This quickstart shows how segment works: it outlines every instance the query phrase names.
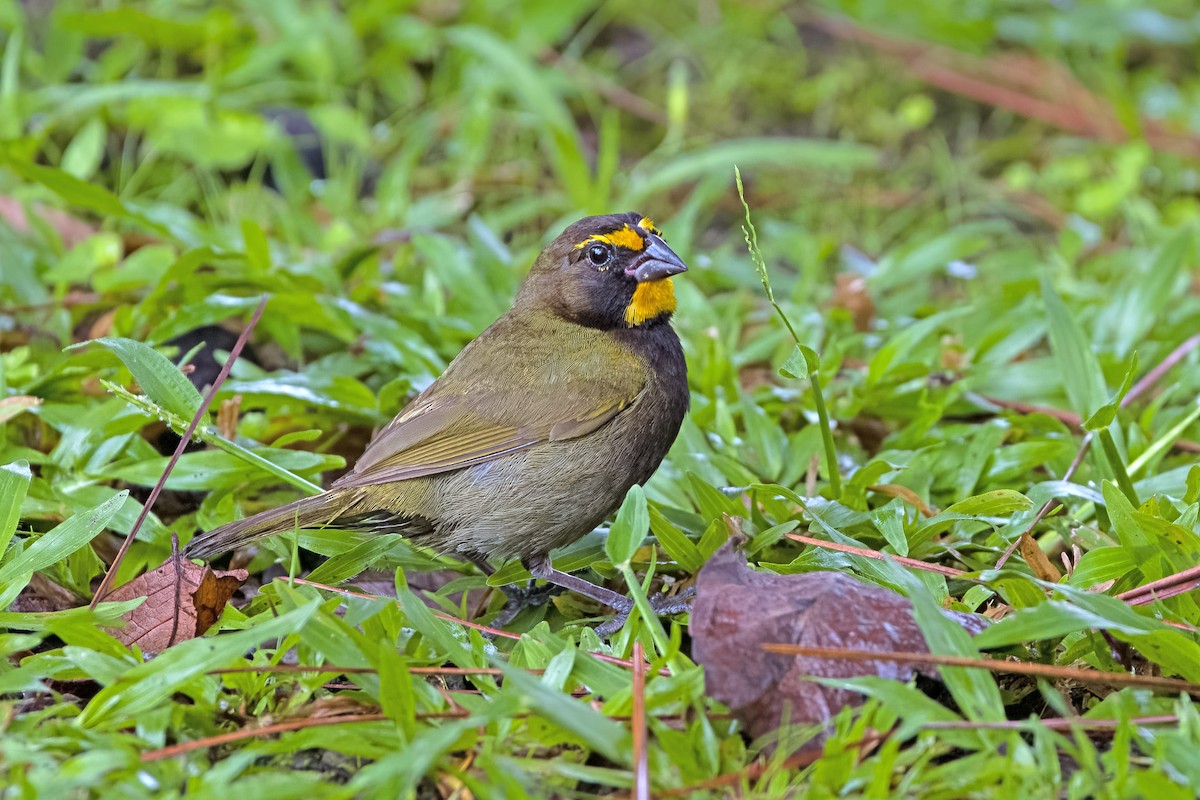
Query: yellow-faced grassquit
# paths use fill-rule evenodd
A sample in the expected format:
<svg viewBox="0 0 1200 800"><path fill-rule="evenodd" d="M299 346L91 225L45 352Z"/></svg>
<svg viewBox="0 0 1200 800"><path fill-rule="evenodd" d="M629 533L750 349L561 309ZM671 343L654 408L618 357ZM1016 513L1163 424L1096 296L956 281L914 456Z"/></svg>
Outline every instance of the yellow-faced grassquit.
<svg viewBox="0 0 1200 800"><path fill-rule="evenodd" d="M687 270L650 220L634 212L585 218L569 226L538 256L511 309L463 349L442 375L375 436L353 468L326 491L195 536L184 552L188 557L204 557L246 544L261 537L299 528L326 527L402 534L417 544L465 558L490 571L489 562L518 557L534 576L616 608L618 626L632 605L628 597L552 568L549 553L589 533L618 507L630 487L649 480L676 437L690 401L681 342L668 322L676 306L671 277ZM680 600L659 595L654 605L661 614L685 609Z"/></svg>

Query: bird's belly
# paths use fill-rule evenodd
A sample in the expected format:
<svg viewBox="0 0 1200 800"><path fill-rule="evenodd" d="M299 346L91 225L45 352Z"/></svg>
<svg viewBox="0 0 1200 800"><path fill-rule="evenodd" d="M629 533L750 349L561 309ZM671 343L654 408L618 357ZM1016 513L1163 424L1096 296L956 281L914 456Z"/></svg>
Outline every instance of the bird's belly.
<svg viewBox="0 0 1200 800"><path fill-rule="evenodd" d="M619 506L630 486L646 480L661 459L661 454L654 459L618 457L607 447L584 446L581 440L547 443L448 475L438 482L439 506L455 511L444 518L442 529L446 539L444 550L473 552L497 559L538 556L571 543L591 531Z"/></svg>

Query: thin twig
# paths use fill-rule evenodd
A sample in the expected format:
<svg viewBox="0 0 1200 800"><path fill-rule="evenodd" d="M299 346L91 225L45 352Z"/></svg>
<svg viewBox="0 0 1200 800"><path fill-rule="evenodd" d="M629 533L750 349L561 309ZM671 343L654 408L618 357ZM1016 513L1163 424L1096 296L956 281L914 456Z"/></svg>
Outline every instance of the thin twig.
<svg viewBox="0 0 1200 800"><path fill-rule="evenodd" d="M1184 570L1116 595L1117 598L1123 600L1131 605L1144 605L1195 589L1200 581L1200 566Z"/></svg>
<svg viewBox="0 0 1200 800"><path fill-rule="evenodd" d="M370 713L317 718L304 718L258 727L246 727L238 730L173 745L142 753L139 759L144 762L154 761L187 754L195 751L239 741L317 727L386 721L388 717L383 713ZM420 720L449 719L462 719L471 715L464 709L453 711L429 712L416 712L413 717ZM681 715L675 714L655 718L665 722L677 722L682 719ZM630 722L630 716L612 715L606 719L621 722ZM507 719L526 719L531 716L527 711L510 715ZM709 720L728 719L728 715L710 715Z"/></svg>
<svg viewBox="0 0 1200 800"><path fill-rule="evenodd" d="M639 640L634 643L632 657L633 664L632 677L632 741L634 780L631 796L632 800L650 800L650 787L648 763L646 710L645 697L645 671L646 667L642 642Z"/></svg>
<svg viewBox="0 0 1200 800"><path fill-rule="evenodd" d="M837 543L789 533L786 537L802 543L836 551L849 553L873 559L882 560L890 559L915 569L936 573L949 577L958 577L966 574L965 571L941 565L924 562L916 559L890 554L886 554L876 550Z"/></svg>
<svg viewBox="0 0 1200 800"><path fill-rule="evenodd" d="M291 673L335 674L375 674L378 670L373 667L354 667L331 665L319 665L277 664L268 665L220 668L207 671L209 675L243 673L272 673L276 672ZM419 675L456 675L460 676L483 675L500 676L504 672L498 668L428 667L408 667L408 673ZM539 675L545 672L540 669L525 670L530 674Z"/></svg>
<svg viewBox="0 0 1200 800"><path fill-rule="evenodd" d="M182 559L180 555L178 535L172 531L171 539L172 549L171 560L175 575L175 594L171 632L168 641L167 648L175 644L179 628L179 624L182 608L182 602L184 582Z"/></svg>
<svg viewBox="0 0 1200 800"><path fill-rule="evenodd" d="M1200 334L1195 334L1179 345L1134 385L1122 400L1121 406L1125 407L1154 386L1166 373L1200 345Z"/></svg>
<svg viewBox="0 0 1200 800"><path fill-rule="evenodd" d="M261 317L269 296L264 295L235 344L213 384L202 400L188 427L180 439L172 456L152 490L133 526L123 542L91 600L89 608L93 609L109 591L117 570L163 488L170 474L178 462L200 422L205 416L216 394L227 377L232 366L239 356L245 344Z"/></svg>
<svg viewBox="0 0 1200 800"><path fill-rule="evenodd" d="M1015 661L1005 661L898 651L876 651L850 648L816 647L778 643L766 643L761 646L764 651L781 654L819 658L864 661L870 660L983 669L998 673L1030 675L1040 677L1078 680L1082 682L1141 687L1193 694L1200 693L1200 684L1179 679L1123 673L1108 673L1097 670Z"/></svg>
<svg viewBox="0 0 1200 800"><path fill-rule="evenodd" d="M1159 715L1131 718L1127 720L1097 718L1071 717L1019 720L991 721L978 722L966 720L936 721L925 723L919 727L923 730L972 730L995 729L1024 729L1038 726L1055 730L1111 730L1125 723L1136 725L1153 725L1178 724L1180 720L1177 715Z"/></svg>

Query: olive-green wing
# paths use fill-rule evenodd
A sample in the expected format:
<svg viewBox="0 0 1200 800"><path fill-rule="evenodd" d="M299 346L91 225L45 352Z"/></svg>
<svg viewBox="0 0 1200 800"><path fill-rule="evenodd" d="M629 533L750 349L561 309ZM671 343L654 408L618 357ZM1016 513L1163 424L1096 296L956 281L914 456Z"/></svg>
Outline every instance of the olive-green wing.
<svg viewBox="0 0 1200 800"><path fill-rule="evenodd" d="M555 392L499 391L493 388L455 395L428 393L419 397L374 438L352 471L337 481L333 487L356 487L398 481L450 471L478 464L543 442L570 439L595 431L634 402L642 386L618 386L602 381L555 387Z"/></svg>

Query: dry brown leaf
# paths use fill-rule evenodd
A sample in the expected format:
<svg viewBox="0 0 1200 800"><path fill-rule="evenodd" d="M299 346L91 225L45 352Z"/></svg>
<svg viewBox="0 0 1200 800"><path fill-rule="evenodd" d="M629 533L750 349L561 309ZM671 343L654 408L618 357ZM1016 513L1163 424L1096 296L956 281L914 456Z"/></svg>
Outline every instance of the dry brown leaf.
<svg viewBox="0 0 1200 800"><path fill-rule="evenodd" d="M1061 579L1062 574L1052 562L1034 539L1027 533L1022 533L1019 546L1020 552L1029 566L1038 578L1045 581L1056 583Z"/></svg>
<svg viewBox="0 0 1200 800"><path fill-rule="evenodd" d="M840 273L836 275L834 292L831 301L831 307L845 310L851 315L856 331L863 332L870 330L875 316L876 310L868 291L867 282L863 275L851 273Z"/></svg>
<svg viewBox="0 0 1200 800"><path fill-rule="evenodd" d="M31 209L57 232L66 248L70 248L85 240L96 232L95 227L63 211L38 204L32 204ZM19 233L27 233L31 227L23 205L20 201L12 197L0 196L0 220L6 223Z"/></svg>
<svg viewBox="0 0 1200 800"><path fill-rule="evenodd" d="M37 407L42 401L39 397L19 395L0 399L0 423L6 422L27 410Z"/></svg>
<svg viewBox="0 0 1200 800"><path fill-rule="evenodd" d="M891 497L897 497L906 503L917 508L922 515L928 518L935 516L939 513L938 509L929 505L914 491L907 487L896 484L878 484L866 487L871 491Z"/></svg>
<svg viewBox="0 0 1200 800"><path fill-rule="evenodd" d="M864 584L845 574L830 572L784 575L752 571L731 541L719 549L700 572L689 627L693 640L693 658L705 668L707 693L731 707L753 738L773 732L786 720L796 724L820 724L832 718L845 707L862 702L861 694L818 684L807 677L847 678L868 675L908 681L915 666L886 660L847 660L764 653L762 644L775 643L880 651L928 653L923 635L912 616L910 601L894 592ZM987 624L973 615L945 612L974 633Z"/></svg>
<svg viewBox="0 0 1200 800"><path fill-rule="evenodd" d="M216 622L232 595L249 578L246 570L214 571L207 566L199 566L187 560L172 558L152 571L141 575L107 595L103 600L117 602L146 596L146 602L124 615L126 626L113 632L117 639L128 645L138 644L145 653L157 653L176 643L200 636Z"/></svg>
<svg viewBox="0 0 1200 800"><path fill-rule="evenodd" d="M219 435L232 440L236 438L242 395L238 394L230 398L222 401L217 414L217 427Z"/></svg>

